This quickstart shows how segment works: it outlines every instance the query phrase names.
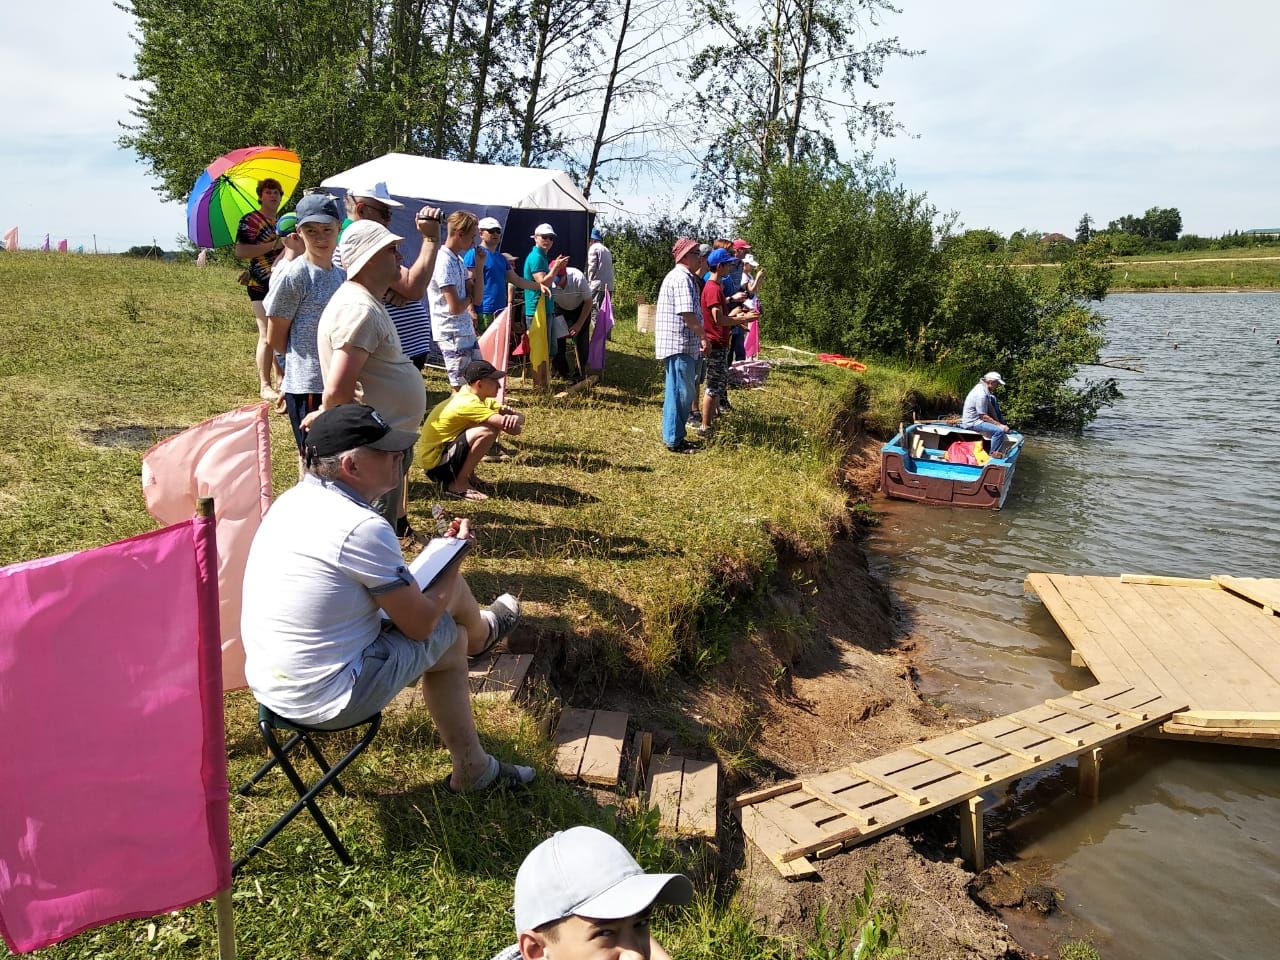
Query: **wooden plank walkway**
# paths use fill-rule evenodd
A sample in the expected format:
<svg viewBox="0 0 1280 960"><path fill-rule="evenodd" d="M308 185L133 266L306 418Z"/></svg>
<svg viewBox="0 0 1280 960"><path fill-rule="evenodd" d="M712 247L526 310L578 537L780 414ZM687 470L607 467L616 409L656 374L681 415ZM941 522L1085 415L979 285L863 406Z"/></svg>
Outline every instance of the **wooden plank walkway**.
<svg viewBox="0 0 1280 960"><path fill-rule="evenodd" d="M622 751L628 720L626 712L564 708L553 738L556 748L556 768L565 778L600 786L617 786L622 760Z"/></svg>
<svg viewBox="0 0 1280 960"><path fill-rule="evenodd" d="M786 878L813 875L813 863L918 818L972 798L1039 769L1082 754L1090 761L1095 784L1099 747L1162 723L1186 704L1127 684L1101 685L830 772L739 795L734 801L745 835L762 850ZM980 804L974 817L962 821L979 826L977 835L967 834L968 847L981 859Z"/></svg>
<svg viewBox="0 0 1280 960"><path fill-rule="evenodd" d="M650 759L646 794L649 805L658 807L661 827L677 835L716 838L718 819L718 765L713 761L692 759L669 755L658 755Z"/></svg>
<svg viewBox="0 0 1280 960"><path fill-rule="evenodd" d="M1280 603L1280 580L1221 576L1203 580L1125 574L1118 578L1031 573L1025 583L1037 593L1074 648L1073 662L1088 668L1100 682L1151 689L1188 705L1158 731L1166 736L1240 745L1280 747L1280 618L1274 613Z"/></svg>
<svg viewBox="0 0 1280 960"><path fill-rule="evenodd" d="M509 700L514 698L522 688L533 661L533 654L502 654L469 667L469 686L473 695L485 695Z"/></svg>

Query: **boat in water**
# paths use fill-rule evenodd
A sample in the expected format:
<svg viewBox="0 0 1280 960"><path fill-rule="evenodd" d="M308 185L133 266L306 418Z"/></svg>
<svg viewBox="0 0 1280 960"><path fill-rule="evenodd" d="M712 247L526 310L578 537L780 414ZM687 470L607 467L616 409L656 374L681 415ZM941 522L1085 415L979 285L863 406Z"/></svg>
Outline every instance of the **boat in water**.
<svg viewBox="0 0 1280 960"><path fill-rule="evenodd" d="M882 491L889 497L932 504L985 509L1001 509L1008 494L1024 439L1022 434L1010 431L998 456L990 457L988 448L989 440L981 433L942 420L908 424L882 447L880 481Z"/></svg>

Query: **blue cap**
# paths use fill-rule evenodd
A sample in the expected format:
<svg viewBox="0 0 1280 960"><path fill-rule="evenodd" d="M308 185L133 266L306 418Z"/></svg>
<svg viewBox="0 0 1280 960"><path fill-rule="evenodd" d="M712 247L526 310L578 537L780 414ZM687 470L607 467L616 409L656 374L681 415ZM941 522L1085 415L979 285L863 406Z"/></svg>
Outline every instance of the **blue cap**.
<svg viewBox="0 0 1280 960"><path fill-rule="evenodd" d="M602 233L599 228L592 228L590 235L591 239L596 240L602 240Z"/></svg>
<svg viewBox="0 0 1280 960"><path fill-rule="evenodd" d="M297 224L299 226L309 223L338 223L343 219L336 201L331 197L325 194L310 194L303 197L296 206Z"/></svg>
<svg viewBox="0 0 1280 960"><path fill-rule="evenodd" d="M708 266L714 269L723 264L730 263L738 263L738 258L734 257L731 251L723 248L719 248L714 250L707 256Z"/></svg>

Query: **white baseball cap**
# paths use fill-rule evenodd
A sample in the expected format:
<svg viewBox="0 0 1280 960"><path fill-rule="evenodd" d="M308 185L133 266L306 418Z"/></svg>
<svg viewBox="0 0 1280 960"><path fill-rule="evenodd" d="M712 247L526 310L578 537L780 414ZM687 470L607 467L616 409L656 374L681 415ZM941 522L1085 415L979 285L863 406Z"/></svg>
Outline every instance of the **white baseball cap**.
<svg viewBox="0 0 1280 960"><path fill-rule="evenodd" d="M389 191L385 182L377 182L371 186L350 190L351 197L371 199L381 203L390 208L400 208L403 204L391 198Z"/></svg>
<svg viewBox="0 0 1280 960"><path fill-rule="evenodd" d="M622 844L610 835L592 827L578 826L555 834L534 848L523 862L516 876L514 896L516 933L531 930L572 915L609 920L622 919L642 912L656 902L680 905L690 903L694 889L688 878L681 874L647 874Z"/></svg>
<svg viewBox="0 0 1280 960"><path fill-rule="evenodd" d="M553 227L548 223L542 223L536 227L532 235L535 238L539 236L547 236L556 237L557 235Z"/></svg>
<svg viewBox="0 0 1280 960"><path fill-rule="evenodd" d="M360 272L372 256L387 246L399 241L403 238L390 232L386 227L374 220L356 220L342 234L337 253L348 277L353 277Z"/></svg>
<svg viewBox="0 0 1280 960"><path fill-rule="evenodd" d="M490 217L485 217L478 222L478 229L483 230L501 230L501 224L496 218Z"/></svg>
<svg viewBox="0 0 1280 960"><path fill-rule="evenodd" d="M1005 382L999 373L994 371L991 371L984 375L983 380L986 381L994 381L1005 386Z"/></svg>

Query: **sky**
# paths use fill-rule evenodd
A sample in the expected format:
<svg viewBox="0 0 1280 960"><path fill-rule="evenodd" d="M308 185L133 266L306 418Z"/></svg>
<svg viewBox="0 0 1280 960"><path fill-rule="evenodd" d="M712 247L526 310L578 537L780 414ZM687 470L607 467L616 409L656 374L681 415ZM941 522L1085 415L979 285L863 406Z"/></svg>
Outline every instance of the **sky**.
<svg viewBox="0 0 1280 960"><path fill-rule="evenodd" d="M877 35L897 35L904 46L927 51L919 57L890 61L874 98L892 102L905 133L875 145L878 158L895 162L901 182L945 212L955 211L963 226L1009 232L1022 228L1071 234L1086 211L1098 224L1154 206L1179 208L1186 231L1212 236L1229 230L1280 226L1280 193L1273 189L1280 162L1280 107L1275 96L1275 38L1280 35L1280 5L1268 0L1153 0L1052 2L1048 0L898 0L903 12L887 16ZM0 53L9 82L0 87L0 114L7 128L0 144L0 230L18 225L23 247L37 246L44 237L113 252L154 240L169 249L185 228L183 205L162 202L142 161L114 143L129 115L133 53L130 18L107 0L52 0L59 29L49 30L49 5L6 3ZM656 179L619 197L624 210L643 215L687 188Z"/></svg>

